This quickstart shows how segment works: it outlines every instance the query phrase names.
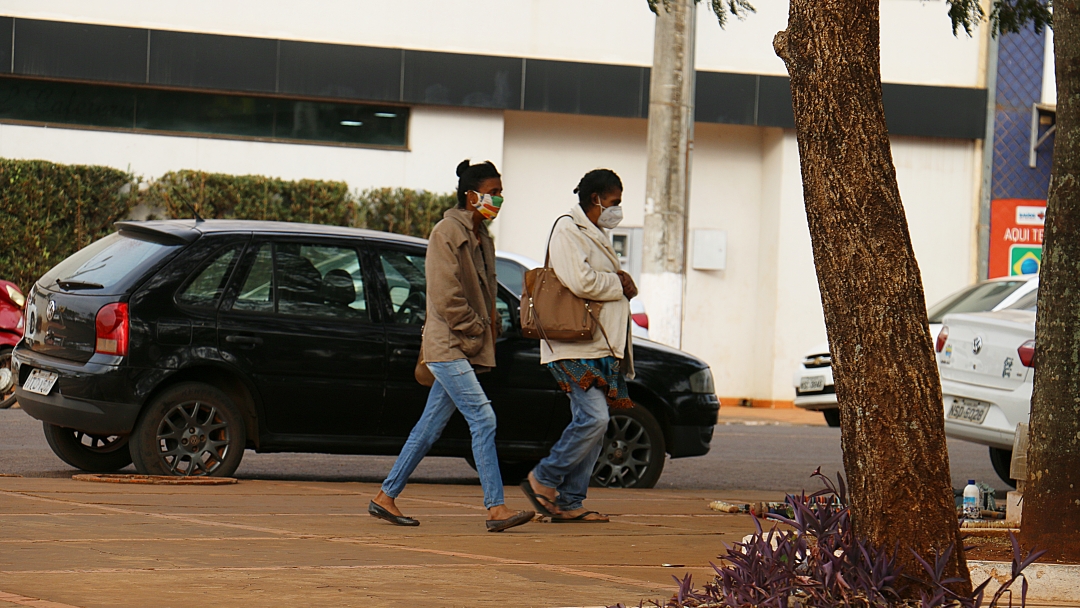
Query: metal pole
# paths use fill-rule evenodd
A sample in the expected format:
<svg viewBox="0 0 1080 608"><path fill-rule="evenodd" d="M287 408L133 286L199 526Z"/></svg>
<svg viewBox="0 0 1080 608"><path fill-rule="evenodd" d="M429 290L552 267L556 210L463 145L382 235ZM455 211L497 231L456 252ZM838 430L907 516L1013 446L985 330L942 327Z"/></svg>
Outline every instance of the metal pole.
<svg viewBox="0 0 1080 608"><path fill-rule="evenodd" d="M996 113L996 90L999 42L998 37L991 36L988 43L986 68L987 108L985 134L983 140L983 164L979 211L977 227L977 279L983 280L989 277L989 264L990 222Z"/></svg>

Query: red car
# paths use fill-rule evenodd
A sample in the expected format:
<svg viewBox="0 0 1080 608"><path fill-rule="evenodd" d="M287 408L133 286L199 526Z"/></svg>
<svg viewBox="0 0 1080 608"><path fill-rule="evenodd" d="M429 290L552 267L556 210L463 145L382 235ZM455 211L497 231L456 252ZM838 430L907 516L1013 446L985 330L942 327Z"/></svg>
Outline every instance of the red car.
<svg viewBox="0 0 1080 608"><path fill-rule="evenodd" d="M11 364L11 355L13 347L22 339L23 331L23 309L25 302L25 298L23 294L15 284L5 280L0 280L0 409L10 408L15 402L14 392L16 381Z"/></svg>

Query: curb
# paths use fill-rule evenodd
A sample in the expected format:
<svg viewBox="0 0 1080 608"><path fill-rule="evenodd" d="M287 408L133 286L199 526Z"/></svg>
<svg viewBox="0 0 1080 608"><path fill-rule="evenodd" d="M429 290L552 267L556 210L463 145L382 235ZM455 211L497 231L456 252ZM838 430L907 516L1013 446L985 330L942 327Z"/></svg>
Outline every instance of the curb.
<svg viewBox="0 0 1080 608"><path fill-rule="evenodd" d="M73 480L104 483L157 485L208 485L212 486L236 484L238 480L234 478L220 477L184 477L141 475L107 474L78 474L71 476Z"/></svg>
<svg viewBox="0 0 1080 608"><path fill-rule="evenodd" d="M1036 563L1029 565L1023 572L1029 583L1027 599L1040 602L1053 601L1076 602L1080 586L1080 565L1064 564ZM1011 563L1005 562L968 560L968 565L973 583L978 584L987 578L994 578L999 585L1011 578ZM1018 581L1013 584L1013 597L1019 597L1022 582ZM991 597L997 588L988 588L987 597Z"/></svg>

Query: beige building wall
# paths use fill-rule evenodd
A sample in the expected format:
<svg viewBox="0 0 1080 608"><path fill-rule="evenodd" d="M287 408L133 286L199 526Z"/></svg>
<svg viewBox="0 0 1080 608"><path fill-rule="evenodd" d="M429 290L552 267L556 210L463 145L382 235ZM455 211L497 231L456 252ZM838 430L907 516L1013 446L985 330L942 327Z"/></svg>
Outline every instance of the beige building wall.
<svg viewBox="0 0 1080 608"><path fill-rule="evenodd" d="M750 127L697 124L692 172L689 251L693 250L693 229L714 229L727 231L727 269L704 271L688 269L683 326L683 349L706 360L713 369L719 396L728 404L748 399L760 405L788 406L793 398L792 373L805 352L827 339L803 201L797 142L793 131ZM577 201L572 190L580 176L593 168L606 167L618 172L624 183L625 227L640 227L643 219L646 121L507 111L504 130L503 169L507 203L493 227L498 248L543 260L545 240L553 220ZM898 137L893 139L893 152L915 252L921 268L928 301L933 302L971 282L972 202L976 194L974 172L977 149L973 142Z"/></svg>

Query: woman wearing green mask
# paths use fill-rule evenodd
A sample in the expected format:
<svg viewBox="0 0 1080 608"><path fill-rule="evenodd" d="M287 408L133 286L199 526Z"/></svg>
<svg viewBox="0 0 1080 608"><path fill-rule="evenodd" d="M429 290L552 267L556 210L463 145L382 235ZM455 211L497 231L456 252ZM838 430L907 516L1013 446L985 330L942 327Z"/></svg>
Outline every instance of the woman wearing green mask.
<svg viewBox="0 0 1080 608"><path fill-rule="evenodd" d="M425 264L427 304L421 356L434 378L423 414L415 426L379 493L369 505L370 515L398 525L417 526L419 522L402 514L395 504L410 475L441 434L455 409L462 413L470 428L473 454L483 489L485 506L488 510L487 530L496 532L526 523L534 517L533 511L514 511L506 507L495 445L496 418L489 400L477 380L476 374L495 367L495 341L501 326L495 306L496 290L494 245L483 221L496 217L503 200L501 176L491 162L471 165L467 159L458 166L458 206L445 212L444 217L431 231Z"/></svg>

